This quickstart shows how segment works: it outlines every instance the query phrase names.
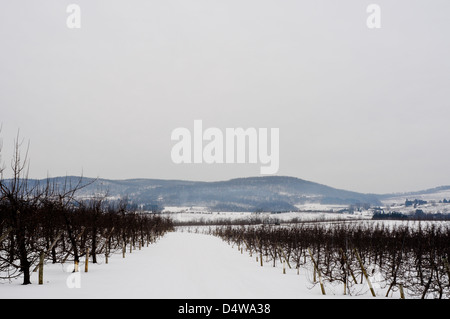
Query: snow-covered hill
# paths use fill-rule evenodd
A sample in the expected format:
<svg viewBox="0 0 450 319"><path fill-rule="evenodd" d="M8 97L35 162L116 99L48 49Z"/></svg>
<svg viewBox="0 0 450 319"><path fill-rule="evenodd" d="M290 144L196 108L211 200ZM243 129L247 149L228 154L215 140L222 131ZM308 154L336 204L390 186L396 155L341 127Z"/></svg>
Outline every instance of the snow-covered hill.
<svg viewBox="0 0 450 319"><path fill-rule="evenodd" d="M115 180L83 178L83 183L89 185L79 191L77 195L89 197L97 193L107 193L110 198L127 197L130 201L146 210L161 209L168 207L199 206L204 207L211 211L288 211L297 210L299 206L310 204L339 205L348 205L359 203L377 205L381 203L375 195L360 193L337 189L324 185L292 177L280 176L238 178L226 181L206 182L171 180L143 179ZM52 183L77 185L80 177L58 177L49 180ZM45 181L29 181L45 184Z"/></svg>

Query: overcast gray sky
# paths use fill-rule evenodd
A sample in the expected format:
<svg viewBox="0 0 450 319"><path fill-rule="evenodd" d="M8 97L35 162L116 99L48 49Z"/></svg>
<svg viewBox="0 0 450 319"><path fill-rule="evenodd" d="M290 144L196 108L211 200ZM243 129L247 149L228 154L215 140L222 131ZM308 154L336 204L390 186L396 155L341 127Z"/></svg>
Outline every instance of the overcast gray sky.
<svg viewBox="0 0 450 319"><path fill-rule="evenodd" d="M13 141L18 129L25 140L30 142L30 177L73 175L119 179L144 177L169 179L218 180L259 175L260 164L174 164L169 156L174 143L170 138L172 130L180 126L192 130L194 120L201 119L204 127L231 128L280 128L280 167L277 175L289 175L349 190L379 193L409 191L450 184L450 0L399 0L395 1L333 0L160 0L12 1L0 0L0 118L3 144L2 161L9 166ZM381 29L368 29L366 8L371 2L381 6ZM81 7L81 29L68 29L66 8L72 2Z"/></svg>

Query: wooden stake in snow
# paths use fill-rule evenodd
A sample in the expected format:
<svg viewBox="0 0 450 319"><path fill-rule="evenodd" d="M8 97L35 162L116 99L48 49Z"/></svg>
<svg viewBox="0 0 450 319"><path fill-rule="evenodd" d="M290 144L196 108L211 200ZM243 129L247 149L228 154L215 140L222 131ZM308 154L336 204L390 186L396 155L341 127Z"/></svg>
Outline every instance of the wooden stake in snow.
<svg viewBox="0 0 450 319"><path fill-rule="evenodd" d="M376 295L369 278L367 273L365 269L361 259L359 255L359 254L355 248L354 251L358 260L363 273L366 279L371 292L374 298Z"/></svg>
<svg viewBox="0 0 450 319"><path fill-rule="evenodd" d="M405 299L405 297L403 289L403 285L401 284L399 284L399 287L401 299Z"/></svg>
<svg viewBox="0 0 450 319"><path fill-rule="evenodd" d="M308 249L309 254L314 266L315 271L317 271L319 279L319 281L321 288L322 293L323 295L327 294L325 292L324 286L322 280L321 273L311 252L309 248Z"/></svg>
<svg viewBox="0 0 450 319"><path fill-rule="evenodd" d="M85 272L88 272L89 256L89 248L86 248L85 264Z"/></svg>
<svg viewBox="0 0 450 319"><path fill-rule="evenodd" d="M42 251L40 254L39 265L38 284L41 285L43 284L43 273L44 259L45 253Z"/></svg>

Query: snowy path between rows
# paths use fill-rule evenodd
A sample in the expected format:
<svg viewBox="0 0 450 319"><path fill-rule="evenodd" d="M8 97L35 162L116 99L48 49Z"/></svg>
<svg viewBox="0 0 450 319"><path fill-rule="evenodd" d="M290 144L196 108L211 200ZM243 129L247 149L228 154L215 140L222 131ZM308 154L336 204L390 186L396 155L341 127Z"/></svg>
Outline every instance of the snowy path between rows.
<svg viewBox="0 0 450 319"><path fill-rule="evenodd" d="M287 274L282 274L281 266L275 268L268 264L263 267L259 266L254 257L250 257L247 253L243 254L220 239L210 235L181 232L174 232L167 234L156 243L140 250L136 249L131 254L127 251L126 258L123 259L121 253L114 254L106 265L101 258L98 264L89 263L89 271L84 273L84 259L80 266L79 288L69 288L67 284L68 277L74 274L67 272L67 265L47 263L44 268L44 285L37 285L37 273L32 274L32 285L22 286L20 278L9 283L0 283L0 298L165 298L169 299L228 298L287 298L322 298L330 296L322 296L318 285L313 286L307 278L308 274L304 273L297 274L295 269L287 269Z"/></svg>

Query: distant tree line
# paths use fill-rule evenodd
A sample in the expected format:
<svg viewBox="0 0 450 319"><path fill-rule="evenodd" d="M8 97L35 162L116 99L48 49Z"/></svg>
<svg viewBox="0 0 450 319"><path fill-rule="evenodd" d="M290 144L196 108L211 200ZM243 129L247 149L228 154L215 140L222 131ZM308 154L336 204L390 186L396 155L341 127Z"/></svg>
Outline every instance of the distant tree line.
<svg viewBox="0 0 450 319"><path fill-rule="evenodd" d="M406 199L408 200L405 200L405 207L409 207L413 206L415 208L420 205L424 205L428 203L427 201L418 199L410 200Z"/></svg>
<svg viewBox="0 0 450 319"><path fill-rule="evenodd" d="M399 212L394 211L385 213L385 212L378 211L373 214L372 219L377 220L434 220L450 220L450 214L436 213L426 213L420 209L416 209L414 213L410 214L406 214Z"/></svg>

